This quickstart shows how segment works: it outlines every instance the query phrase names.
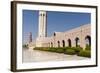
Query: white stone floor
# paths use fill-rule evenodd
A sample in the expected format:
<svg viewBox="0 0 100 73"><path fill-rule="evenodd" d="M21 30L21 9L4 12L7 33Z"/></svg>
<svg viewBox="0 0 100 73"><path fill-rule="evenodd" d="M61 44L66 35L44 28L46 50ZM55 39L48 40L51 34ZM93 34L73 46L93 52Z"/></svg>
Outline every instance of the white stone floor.
<svg viewBox="0 0 100 73"><path fill-rule="evenodd" d="M41 62L54 61L62 61L75 60L79 60L88 59L90 58L81 57L74 55L68 55L60 53L47 52L45 51L34 50L30 49L32 50L28 49L23 49L23 62Z"/></svg>

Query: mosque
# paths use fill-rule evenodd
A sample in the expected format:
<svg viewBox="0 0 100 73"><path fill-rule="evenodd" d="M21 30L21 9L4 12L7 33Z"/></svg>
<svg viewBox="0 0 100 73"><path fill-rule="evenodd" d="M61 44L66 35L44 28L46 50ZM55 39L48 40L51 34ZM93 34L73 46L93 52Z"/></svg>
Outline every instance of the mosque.
<svg viewBox="0 0 100 73"><path fill-rule="evenodd" d="M31 36L32 36L30 33L30 39L29 37L30 41L29 39L30 43L29 44L29 48L40 47L68 47L66 46L73 47L78 47L76 46L80 45L80 47L85 48L86 46L86 44L91 45L91 25L90 24L86 24L70 30L63 32L54 32L52 36L48 37L47 36L47 15L46 11L39 11L39 23L38 32L38 36L35 41L32 41L32 37Z"/></svg>

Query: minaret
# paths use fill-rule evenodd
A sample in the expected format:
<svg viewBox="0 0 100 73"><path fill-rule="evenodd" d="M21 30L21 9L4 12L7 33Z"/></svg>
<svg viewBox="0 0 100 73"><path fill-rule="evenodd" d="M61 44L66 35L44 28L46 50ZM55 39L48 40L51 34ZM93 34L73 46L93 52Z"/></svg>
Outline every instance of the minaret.
<svg viewBox="0 0 100 73"><path fill-rule="evenodd" d="M38 37L47 37L47 16L46 11L39 11L39 24Z"/></svg>
<svg viewBox="0 0 100 73"><path fill-rule="evenodd" d="M39 11L39 18L38 31L38 36L36 40L36 47L43 47L43 42L46 37L47 37L47 16L46 11Z"/></svg>
<svg viewBox="0 0 100 73"><path fill-rule="evenodd" d="M30 32L29 35L29 43L33 42L32 41L32 32Z"/></svg>

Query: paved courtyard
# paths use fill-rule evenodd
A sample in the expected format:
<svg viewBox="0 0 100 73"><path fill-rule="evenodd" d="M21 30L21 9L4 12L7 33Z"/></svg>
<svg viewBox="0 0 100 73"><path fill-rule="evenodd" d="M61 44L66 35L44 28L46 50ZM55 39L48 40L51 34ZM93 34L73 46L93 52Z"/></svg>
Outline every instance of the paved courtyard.
<svg viewBox="0 0 100 73"><path fill-rule="evenodd" d="M36 50L28 49L23 49L23 62L39 62L52 61L61 61L74 60L79 60L88 59L90 58L81 57L74 55L69 55L57 53L49 52Z"/></svg>

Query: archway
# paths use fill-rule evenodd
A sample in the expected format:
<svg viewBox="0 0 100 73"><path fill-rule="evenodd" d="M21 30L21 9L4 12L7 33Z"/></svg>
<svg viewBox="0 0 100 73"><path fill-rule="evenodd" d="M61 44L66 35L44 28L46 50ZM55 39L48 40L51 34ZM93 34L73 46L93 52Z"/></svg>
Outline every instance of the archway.
<svg viewBox="0 0 100 73"><path fill-rule="evenodd" d="M51 47L53 47L53 43L51 41Z"/></svg>
<svg viewBox="0 0 100 73"><path fill-rule="evenodd" d="M76 47L78 47L80 45L80 41L78 37L75 38Z"/></svg>
<svg viewBox="0 0 100 73"><path fill-rule="evenodd" d="M68 39L68 46L71 47L71 41L72 40Z"/></svg>
<svg viewBox="0 0 100 73"><path fill-rule="evenodd" d="M65 42L66 41L62 40L62 46L65 47Z"/></svg>
<svg viewBox="0 0 100 73"><path fill-rule="evenodd" d="M91 37L89 35L85 37L86 45L87 45L91 46Z"/></svg>
<svg viewBox="0 0 100 73"><path fill-rule="evenodd" d="M58 47L60 47L60 41L58 41Z"/></svg>

